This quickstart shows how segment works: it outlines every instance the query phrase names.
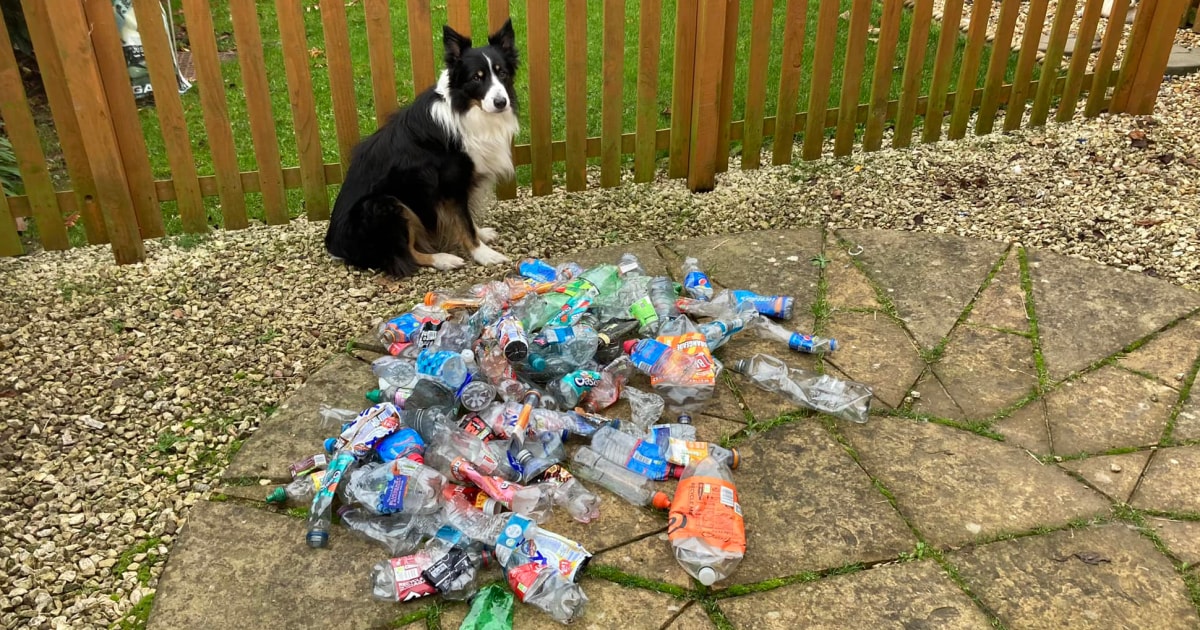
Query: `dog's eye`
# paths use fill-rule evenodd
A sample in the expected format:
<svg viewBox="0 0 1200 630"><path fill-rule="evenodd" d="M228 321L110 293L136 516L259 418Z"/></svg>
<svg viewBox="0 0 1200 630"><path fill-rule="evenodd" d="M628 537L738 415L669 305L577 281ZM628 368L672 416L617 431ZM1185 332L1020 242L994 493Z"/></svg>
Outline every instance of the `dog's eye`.
<svg viewBox="0 0 1200 630"><path fill-rule="evenodd" d="M496 73L495 73L498 79L503 80L507 78L507 73L502 70L497 70Z"/></svg>
<svg viewBox="0 0 1200 630"><path fill-rule="evenodd" d="M472 77L473 82L474 81L481 81L483 78L483 73L478 73Z"/></svg>

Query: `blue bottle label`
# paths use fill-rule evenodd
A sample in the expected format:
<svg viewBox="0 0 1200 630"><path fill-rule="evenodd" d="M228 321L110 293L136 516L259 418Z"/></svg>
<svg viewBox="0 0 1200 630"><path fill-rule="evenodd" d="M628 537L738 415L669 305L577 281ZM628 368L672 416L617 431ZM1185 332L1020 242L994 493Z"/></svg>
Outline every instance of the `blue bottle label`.
<svg viewBox="0 0 1200 630"><path fill-rule="evenodd" d="M518 266L518 273L524 277L532 279L541 282L554 282L557 278L557 273L554 267L539 259L532 258L521 261Z"/></svg>
<svg viewBox="0 0 1200 630"><path fill-rule="evenodd" d="M659 448L657 444L649 443L640 439L637 447L632 451L624 465L628 470L653 480L661 480L667 477L667 462L659 454Z"/></svg>
<svg viewBox="0 0 1200 630"><path fill-rule="evenodd" d="M568 385L576 394L580 396L589 391L601 381L602 376L599 372L591 370L577 370L564 376L561 380Z"/></svg>
<svg viewBox="0 0 1200 630"><path fill-rule="evenodd" d="M430 352L424 349L418 356L416 361L417 371L422 374L428 375L436 378L441 376L447 362L461 356L456 353L448 351L442 351Z"/></svg>
<svg viewBox="0 0 1200 630"><path fill-rule="evenodd" d="M537 339L538 345L561 344L575 337L574 326L565 326L559 327L555 327L543 328Z"/></svg>
<svg viewBox="0 0 1200 630"><path fill-rule="evenodd" d="M789 348L795 351L807 353L814 353L814 341L812 336L796 332L791 334L788 343Z"/></svg>
<svg viewBox="0 0 1200 630"><path fill-rule="evenodd" d="M762 296L749 291L741 290L736 290L731 293L739 304L745 302L750 302L760 314L778 318L785 318L790 314L793 298L789 296Z"/></svg>
<svg viewBox="0 0 1200 630"><path fill-rule="evenodd" d="M504 564L515 550L525 541L525 533L533 522L529 519L519 514L512 514L504 528L498 536L494 546L497 558Z"/></svg>
<svg viewBox="0 0 1200 630"><path fill-rule="evenodd" d="M652 340L645 340L634 347L633 351L630 355L630 359L638 369L644 372L650 372L653 367L670 348L665 344Z"/></svg>
<svg viewBox="0 0 1200 630"><path fill-rule="evenodd" d="M389 333L392 337L392 343L402 343L411 342L414 338L415 333L422 327L422 321L411 313L406 313L390 320L384 325L388 335Z"/></svg>
<svg viewBox="0 0 1200 630"><path fill-rule="evenodd" d="M381 459L386 462L402 458L414 454L423 454L425 447L424 441L416 431L407 427L403 427L379 442L377 446Z"/></svg>
<svg viewBox="0 0 1200 630"><path fill-rule="evenodd" d="M713 291L709 278L703 271L692 271L685 276L683 285L689 294L695 299L706 301L711 299Z"/></svg>
<svg viewBox="0 0 1200 630"><path fill-rule="evenodd" d="M379 498L379 502L377 506L377 511L382 514L395 513L403 509L405 495L409 479L407 475L393 476L388 482L385 489Z"/></svg>

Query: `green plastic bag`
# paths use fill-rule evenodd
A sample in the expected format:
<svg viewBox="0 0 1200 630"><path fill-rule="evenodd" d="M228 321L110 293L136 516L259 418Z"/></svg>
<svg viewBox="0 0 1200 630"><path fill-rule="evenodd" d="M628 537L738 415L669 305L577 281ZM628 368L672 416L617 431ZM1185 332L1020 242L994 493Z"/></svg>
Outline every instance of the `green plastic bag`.
<svg viewBox="0 0 1200 630"><path fill-rule="evenodd" d="M458 630L511 630L513 626L514 608L514 594L501 584L492 584L481 589L474 599L470 611L460 626Z"/></svg>

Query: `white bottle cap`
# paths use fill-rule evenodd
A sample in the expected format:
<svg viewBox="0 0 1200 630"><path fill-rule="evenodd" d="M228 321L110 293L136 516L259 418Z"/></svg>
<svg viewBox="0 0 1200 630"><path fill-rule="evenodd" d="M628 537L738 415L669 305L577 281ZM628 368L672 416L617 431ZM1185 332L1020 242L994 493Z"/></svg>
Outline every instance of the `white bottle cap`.
<svg viewBox="0 0 1200 630"><path fill-rule="evenodd" d="M697 578L704 586L710 586L717 581L717 573L710 567L705 566L698 571Z"/></svg>

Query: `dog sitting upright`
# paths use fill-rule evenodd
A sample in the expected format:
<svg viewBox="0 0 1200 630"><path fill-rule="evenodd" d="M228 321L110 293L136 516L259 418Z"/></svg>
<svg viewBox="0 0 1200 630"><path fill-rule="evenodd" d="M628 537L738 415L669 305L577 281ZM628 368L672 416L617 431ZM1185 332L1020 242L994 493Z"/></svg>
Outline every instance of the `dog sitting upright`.
<svg viewBox="0 0 1200 630"><path fill-rule="evenodd" d="M326 248L332 255L358 267L376 269L398 277L414 274L421 265L447 271L465 265L463 258L447 252L455 248L467 251L478 264L504 263L509 259L485 244L498 236L493 229L477 225L491 201L495 181L514 176L509 144L519 129L513 83L519 60L510 20L488 39L488 46L473 48L470 40L447 26L442 30L446 67L436 85L417 96L411 104L396 111L381 128L355 147L346 176L334 206L325 239Z"/></svg>

